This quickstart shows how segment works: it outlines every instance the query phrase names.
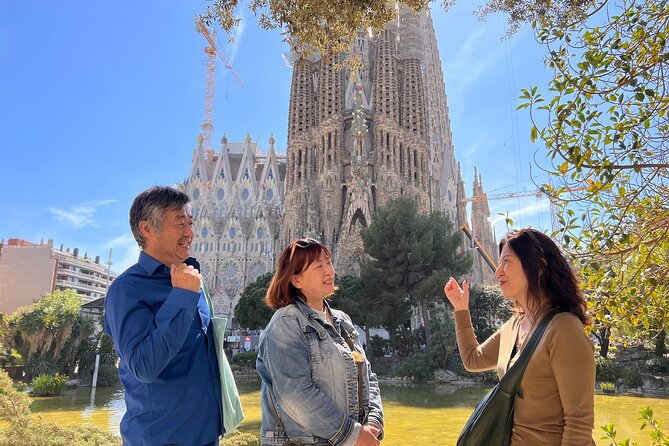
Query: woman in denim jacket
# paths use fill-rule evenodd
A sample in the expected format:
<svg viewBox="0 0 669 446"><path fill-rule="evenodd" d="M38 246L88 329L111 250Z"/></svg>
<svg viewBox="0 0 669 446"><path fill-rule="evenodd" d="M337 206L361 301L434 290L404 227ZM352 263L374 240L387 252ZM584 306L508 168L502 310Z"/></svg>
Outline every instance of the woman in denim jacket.
<svg viewBox="0 0 669 446"><path fill-rule="evenodd" d="M269 286L266 297L267 305L277 310L261 336L256 367L262 380L261 391L262 412L261 441L262 446L299 445L378 446L383 435L383 412L377 379L366 359L356 331L348 315L329 306L325 299L335 292L334 279L335 274L329 249L314 239L300 239L289 244L280 254L276 272Z"/></svg>

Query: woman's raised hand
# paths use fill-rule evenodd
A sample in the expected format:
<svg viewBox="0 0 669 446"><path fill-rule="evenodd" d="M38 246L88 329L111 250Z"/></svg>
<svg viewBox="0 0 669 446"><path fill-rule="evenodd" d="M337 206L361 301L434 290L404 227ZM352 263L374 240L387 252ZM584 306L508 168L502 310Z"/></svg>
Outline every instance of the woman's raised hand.
<svg viewBox="0 0 669 446"><path fill-rule="evenodd" d="M455 311L464 310L468 309L469 303L469 290L467 281L464 280L461 287L453 277L451 277L444 287L444 293L453 306Z"/></svg>

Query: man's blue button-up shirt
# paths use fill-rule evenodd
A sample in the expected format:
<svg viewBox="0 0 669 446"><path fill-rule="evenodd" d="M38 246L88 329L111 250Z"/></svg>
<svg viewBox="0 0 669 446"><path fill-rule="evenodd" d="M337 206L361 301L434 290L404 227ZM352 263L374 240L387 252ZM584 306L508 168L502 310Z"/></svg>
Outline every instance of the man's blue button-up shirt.
<svg viewBox="0 0 669 446"><path fill-rule="evenodd" d="M209 308L203 293L172 287L169 267L141 251L138 263L125 271L111 284L105 300L105 330L113 339L120 359L119 374L125 390L126 412L121 422L120 430L124 446L151 446L158 445L201 446L217 440L222 433L221 390L214 339L211 330Z"/></svg>

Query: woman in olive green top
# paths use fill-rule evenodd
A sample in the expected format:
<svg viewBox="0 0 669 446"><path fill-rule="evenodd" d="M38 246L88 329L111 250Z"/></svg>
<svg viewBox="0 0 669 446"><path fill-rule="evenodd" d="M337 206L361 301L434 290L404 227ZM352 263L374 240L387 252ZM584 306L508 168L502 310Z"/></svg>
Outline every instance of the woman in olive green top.
<svg viewBox="0 0 669 446"><path fill-rule="evenodd" d="M511 446L561 445L566 446L588 446L593 445L595 364L593 344L585 333L584 326L590 323L585 301L575 276L559 249L551 239L541 232L529 228L509 233L500 243L500 263L496 273L503 295L515 303L516 313L494 334L480 345L476 339L470 318L468 285L466 280L461 288L453 277L446 283L444 290L455 311L456 337L464 367L469 371L482 371L496 369L500 379L514 363L528 338L546 313L552 309L562 310L550 323L529 362L522 379L514 410L514 421Z"/></svg>

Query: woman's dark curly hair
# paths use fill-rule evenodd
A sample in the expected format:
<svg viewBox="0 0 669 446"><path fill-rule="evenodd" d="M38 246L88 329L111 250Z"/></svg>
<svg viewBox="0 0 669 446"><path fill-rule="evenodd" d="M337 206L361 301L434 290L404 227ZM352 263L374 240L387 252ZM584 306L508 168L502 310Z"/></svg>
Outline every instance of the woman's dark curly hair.
<svg viewBox="0 0 669 446"><path fill-rule="evenodd" d="M528 281L528 305L531 311L540 307L542 295L547 297L551 308L558 308L572 313L577 316L584 325L589 325L592 321L588 314L585 298L579 286L579 282L566 259L552 239L542 232L531 228L509 232L505 238L500 241L499 246L500 253L506 244L519 258Z"/></svg>

